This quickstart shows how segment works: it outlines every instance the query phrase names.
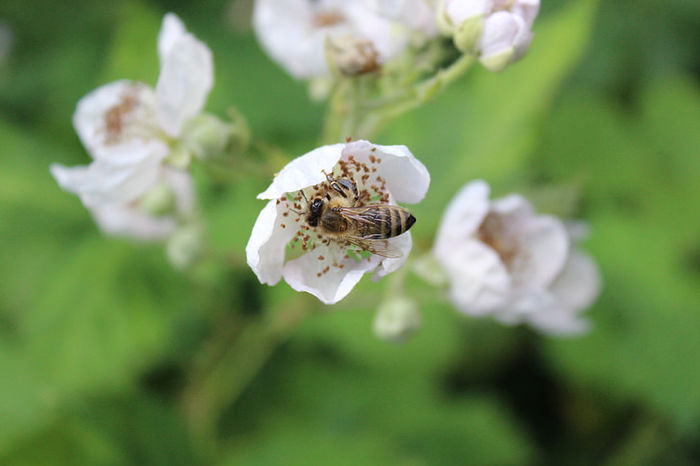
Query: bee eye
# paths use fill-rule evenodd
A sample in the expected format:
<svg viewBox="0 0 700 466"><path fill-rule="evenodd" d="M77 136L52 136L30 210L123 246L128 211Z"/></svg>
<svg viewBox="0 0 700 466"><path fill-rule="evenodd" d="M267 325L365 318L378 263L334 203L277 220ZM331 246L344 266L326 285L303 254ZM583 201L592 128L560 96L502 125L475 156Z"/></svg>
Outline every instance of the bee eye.
<svg viewBox="0 0 700 466"><path fill-rule="evenodd" d="M323 201L320 199L315 199L311 204L310 209L312 213L318 213L323 205Z"/></svg>

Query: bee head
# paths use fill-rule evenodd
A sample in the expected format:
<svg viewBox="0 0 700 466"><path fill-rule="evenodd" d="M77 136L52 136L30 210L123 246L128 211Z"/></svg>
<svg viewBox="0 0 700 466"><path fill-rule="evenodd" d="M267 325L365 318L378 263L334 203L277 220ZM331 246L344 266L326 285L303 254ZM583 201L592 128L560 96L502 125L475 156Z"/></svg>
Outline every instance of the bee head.
<svg viewBox="0 0 700 466"><path fill-rule="evenodd" d="M324 204L324 200L321 198L315 198L310 202L309 207L309 213L307 217L307 221L310 226L315 227L318 225L318 221L323 209Z"/></svg>

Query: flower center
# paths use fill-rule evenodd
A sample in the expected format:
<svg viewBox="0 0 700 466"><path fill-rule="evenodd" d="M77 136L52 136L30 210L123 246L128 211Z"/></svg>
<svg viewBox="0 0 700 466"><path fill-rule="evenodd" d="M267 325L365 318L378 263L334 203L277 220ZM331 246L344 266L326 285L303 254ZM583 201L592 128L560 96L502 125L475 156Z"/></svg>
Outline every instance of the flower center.
<svg viewBox="0 0 700 466"><path fill-rule="evenodd" d="M509 271L513 269L514 261L518 253L518 244L517 239L510 234L502 217L494 212L489 212L478 229L477 234L477 238L496 252L501 260Z"/></svg>
<svg viewBox="0 0 700 466"><path fill-rule="evenodd" d="M150 102L142 100L142 95L145 85L135 83L123 91L117 103L103 113L102 130L104 134L104 144L109 145L117 144L126 140L139 137L149 139L160 133L156 122L155 109L151 107Z"/></svg>
<svg viewBox="0 0 700 466"><path fill-rule="evenodd" d="M345 21L347 19L339 11L331 10L324 11L320 11L313 17L312 22L314 26L320 28L331 27L336 25Z"/></svg>
<svg viewBox="0 0 700 466"><path fill-rule="evenodd" d="M293 250L298 247L302 254L320 249L314 254L318 254L318 278L327 273L333 268L343 269L343 260L354 259L359 261L368 259L370 253L349 239L340 230L334 231L327 225L310 226L307 220L310 210L310 204L316 199L328 200L341 195L327 181L306 188L296 193L290 193L276 201L283 206L281 226L283 229L292 228L298 230L288 246ZM380 204L388 204L390 199L386 186L386 179L377 173L377 168L382 162L381 158L370 154L368 163L357 161L353 155L348 155L344 160L340 160L333 170L335 180L347 180L355 184L357 189L357 200L348 198L348 202L357 207L375 203Z"/></svg>

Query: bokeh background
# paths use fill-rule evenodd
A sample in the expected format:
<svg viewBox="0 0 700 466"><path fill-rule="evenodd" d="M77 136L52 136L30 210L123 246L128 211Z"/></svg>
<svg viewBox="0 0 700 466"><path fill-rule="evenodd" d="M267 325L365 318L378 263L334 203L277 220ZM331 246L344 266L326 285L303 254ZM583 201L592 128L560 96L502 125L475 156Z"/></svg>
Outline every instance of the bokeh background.
<svg viewBox="0 0 700 466"><path fill-rule="evenodd" d="M70 124L75 102L97 86L122 77L155 83L158 71L156 39L163 13L173 10L214 52L217 80L206 109L222 116L233 105L247 117L255 137L297 156L318 145L325 108L308 100L306 87L288 77L262 53L249 26L250 1L89 0L1 0L0 19L12 29L13 44L0 69L0 465L88 464L93 465L144 464L388 464L411 465L462 464L700 464L700 3L694 0L544 0L531 51L523 61L496 76L479 69L428 105L399 119L373 142L408 145L431 171L433 182L426 201L412 209L419 220L414 229L417 251L428 251L443 208L460 186L476 177L488 179L497 194L524 192L544 211L587 221L592 232L584 247L598 259L605 286L590 314L594 331L582 338L558 339L458 315L441 296L412 276L408 288L420 302L424 327L413 339L398 345L377 340L370 324L384 288L366 280L341 304L327 309L281 285L263 288L245 265L243 249L262 202L254 199L271 178L241 175L216 180L197 172L209 242L226 260L188 275L172 270L161 247L102 237L77 198L60 190L48 172L49 163L82 164L89 160Z"/></svg>

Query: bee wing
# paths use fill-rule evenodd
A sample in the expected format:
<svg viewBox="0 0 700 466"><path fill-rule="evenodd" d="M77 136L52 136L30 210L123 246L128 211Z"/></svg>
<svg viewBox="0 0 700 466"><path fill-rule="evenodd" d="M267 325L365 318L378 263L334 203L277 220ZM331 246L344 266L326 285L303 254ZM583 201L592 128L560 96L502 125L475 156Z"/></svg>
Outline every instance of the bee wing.
<svg viewBox="0 0 700 466"><path fill-rule="evenodd" d="M402 256L402 252L386 239L380 239L372 240L365 238L352 236L347 238L349 242L365 251L387 258L398 258Z"/></svg>
<svg viewBox="0 0 700 466"><path fill-rule="evenodd" d="M351 207L336 207L334 210L347 219L361 223L369 224L373 225L380 221L377 217L377 212L382 205L369 205L371 206Z"/></svg>

